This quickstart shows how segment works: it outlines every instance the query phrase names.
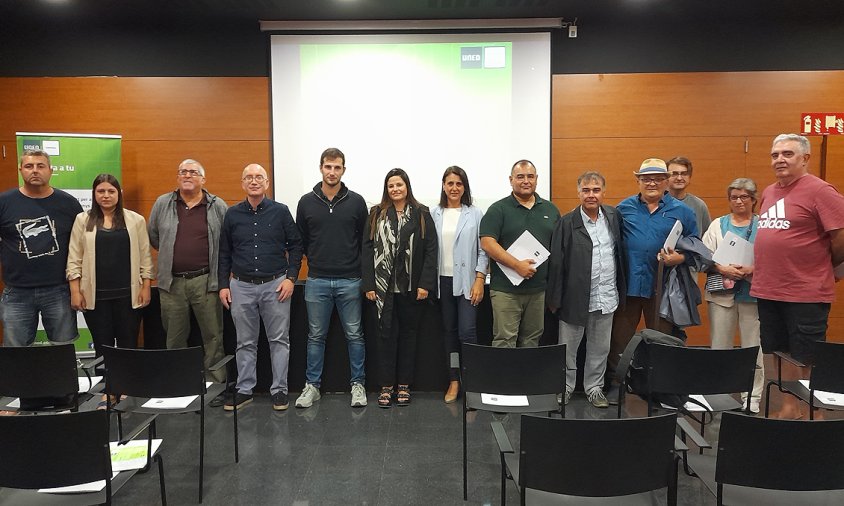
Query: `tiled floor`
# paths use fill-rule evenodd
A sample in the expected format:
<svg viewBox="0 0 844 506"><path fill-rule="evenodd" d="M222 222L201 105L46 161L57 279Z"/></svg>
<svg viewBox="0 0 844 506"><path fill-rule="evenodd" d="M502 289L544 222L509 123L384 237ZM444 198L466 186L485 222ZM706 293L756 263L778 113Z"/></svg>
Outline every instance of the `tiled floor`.
<svg viewBox="0 0 844 506"><path fill-rule="evenodd" d="M518 416L473 413L468 427L469 449L469 502L462 501L460 404L444 405L439 393L415 393L412 405L404 408L380 409L375 404L374 394L369 395L370 407L353 409L349 407L350 394L328 394L308 409L274 412L268 396L256 396L255 401L239 412L240 436L240 464L234 464L231 415L219 409L209 411L207 419L206 479L204 504L209 505L329 505L333 504L402 505L499 504L499 455L488 423L494 419L502 420L514 442L518 439ZM159 435L163 438L169 504L194 504L197 499L197 415L159 417ZM115 497L118 504L158 505L157 473L153 471L137 477ZM691 505L715 504L714 499L698 481L680 474L680 504ZM604 410L593 408L582 395L575 394L567 410L567 417L614 417L615 409ZM508 488L508 502L519 503L511 484ZM633 414L641 408L636 399L631 405ZM607 465L612 466L612 457L608 454Z"/></svg>

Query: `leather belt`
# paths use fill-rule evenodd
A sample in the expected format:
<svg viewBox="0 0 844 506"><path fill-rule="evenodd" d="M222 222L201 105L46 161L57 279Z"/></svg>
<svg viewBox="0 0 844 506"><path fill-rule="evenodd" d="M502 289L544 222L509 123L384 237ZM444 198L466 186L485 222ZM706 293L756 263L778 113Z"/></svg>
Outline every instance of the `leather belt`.
<svg viewBox="0 0 844 506"><path fill-rule="evenodd" d="M262 277L233 274L233 278L239 281L248 283L256 285L260 285L274 280L284 276L284 272L269 276L264 276Z"/></svg>
<svg viewBox="0 0 844 506"><path fill-rule="evenodd" d="M198 270L173 273L173 276L186 279L190 279L198 277L205 274L208 274L211 270L207 267Z"/></svg>

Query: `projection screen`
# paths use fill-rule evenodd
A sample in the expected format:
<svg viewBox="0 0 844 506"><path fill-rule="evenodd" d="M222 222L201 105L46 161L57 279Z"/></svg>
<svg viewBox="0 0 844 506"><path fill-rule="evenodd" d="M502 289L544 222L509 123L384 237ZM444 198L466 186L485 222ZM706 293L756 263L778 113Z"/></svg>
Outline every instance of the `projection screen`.
<svg viewBox="0 0 844 506"><path fill-rule="evenodd" d="M414 193L419 201L433 207L439 200L442 173L448 166L457 165L467 170L475 203L484 209L511 191L508 180L510 168L518 159L530 159L539 172L538 193L550 199L550 35L546 32L534 33L343 35L271 35L271 80L273 159L272 181L274 198L288 205L294 214L299 198L320 181L319 156L326 147L337 147L345 153L347 169L342 181L364 197L370 206L380 201L386 171L397 166L408 171Z"/></svg>

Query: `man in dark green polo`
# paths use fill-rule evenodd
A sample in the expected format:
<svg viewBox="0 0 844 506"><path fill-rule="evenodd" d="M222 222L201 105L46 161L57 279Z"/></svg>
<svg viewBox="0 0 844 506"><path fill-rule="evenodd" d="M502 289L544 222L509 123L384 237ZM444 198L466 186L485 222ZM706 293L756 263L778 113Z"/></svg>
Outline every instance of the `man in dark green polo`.
<svg viewBox="0 0 844 506"><path fill-rule="evenodd" d="M492 204L483 218L480 227L481 245L493 261L491 271L490 295L493 312L493 347L536 347L544 330L545 293L548 269L547 261L536 267L534 259L519 259L506 251L526 230L548 250L553 232L560 213L555 205L536 194L538 176L534 164L527 160L520 160L513 165L509 178L513 191L510 195ZM502 265L511 269L524 279L515 285L502 270Z"/></svg>

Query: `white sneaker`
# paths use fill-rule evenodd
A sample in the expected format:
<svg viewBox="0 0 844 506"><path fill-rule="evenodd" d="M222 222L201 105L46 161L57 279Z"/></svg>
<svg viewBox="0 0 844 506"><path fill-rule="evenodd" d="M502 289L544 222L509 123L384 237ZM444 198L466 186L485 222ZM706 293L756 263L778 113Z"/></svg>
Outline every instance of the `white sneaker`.
<svg viewBox="0 0 844 506"><path fill-rule="evenodd" d="M758 414L760 411L760 407L761 399L757 398L751 398L750 405L750 412L754 414Z"/></svg>
<svg viewBox="0 0 844 506"><path fill-rule="evenodd" d="M364 386L360 383L352 383L351 392L351 407L363 407L367 405L367 401L366 392Z"/></svg>
<svg viewBox="0 0 844 506"><path fill-rule="evenodd" d="M320 399L321 396L318 388L311 384L307 383L302 392L295 402L295 406L298 408L307 408L313 405L314 402Z"/></svg>

